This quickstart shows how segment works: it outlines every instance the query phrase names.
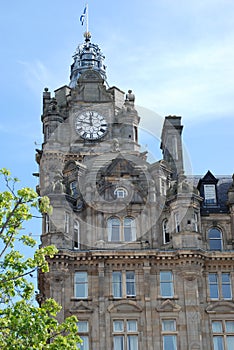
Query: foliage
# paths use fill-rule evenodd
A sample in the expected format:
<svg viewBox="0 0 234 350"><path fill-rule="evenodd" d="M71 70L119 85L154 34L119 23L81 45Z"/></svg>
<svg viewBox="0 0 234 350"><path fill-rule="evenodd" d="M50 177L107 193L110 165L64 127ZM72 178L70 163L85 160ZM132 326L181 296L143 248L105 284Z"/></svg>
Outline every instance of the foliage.
<svg viewBox="0 0 234 350"><path fill-rule="evenodd" d="M5 191L0 192L0 349L5 350L17 350L46 349L53 350L66 349L70 350L77 349L77 344L80 340L77 331L77 319L73 316L68 318L61 324L56 320L56 316L62 308L52 299L48 299L39 307L34 305L34 287L27 277L39 268L45 273L49 270L46 256L52 257L58 250L53 246L49 246L36 249L31 257L25 258L19 249L19 245L34 248L37 242L29 235L22 234L23 223L33 218L32 211L37 208L41 213L50 213L52 209L49 203L48 197L39 198L36 192L29 188L15 189L18 179L12 178L10 172L5 169L0 169L0 176L3 181Z"/></svg>

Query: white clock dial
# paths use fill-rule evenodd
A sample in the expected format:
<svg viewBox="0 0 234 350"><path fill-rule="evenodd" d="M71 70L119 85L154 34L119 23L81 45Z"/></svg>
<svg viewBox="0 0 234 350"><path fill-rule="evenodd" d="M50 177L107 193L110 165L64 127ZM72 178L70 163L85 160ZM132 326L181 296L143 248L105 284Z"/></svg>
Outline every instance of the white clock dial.
<svg viewBox="0 0 234 350"><path fill-rule="evenodd" d="M95 140L101 138L106 134L107 130L107 123L103 116L101 116L98 112L89 110L77 115L77 116L75 120L75 127L76 131L82 138L91 140Z"/></svg>

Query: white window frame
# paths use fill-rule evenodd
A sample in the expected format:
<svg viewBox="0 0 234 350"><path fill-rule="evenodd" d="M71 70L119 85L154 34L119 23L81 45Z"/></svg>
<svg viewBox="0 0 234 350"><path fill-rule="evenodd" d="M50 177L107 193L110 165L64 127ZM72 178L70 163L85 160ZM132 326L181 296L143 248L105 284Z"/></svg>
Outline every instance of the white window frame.
<svg viewBox="0 0 234 350"><path fill-rule="evenodd" d="M50 219L48 214L46 212L45 217L45 233L49 233L50 229Z"/></svg>
<svg viewBox="0 0 234 350"><path fill-rule="evenodd" d="M125 271L113 271L112 274L112 290L113 298L118 299L131 297L135 297L136 295L136 280L135 271L129 270Z"/></svg>
<svg viewBox="0 0 234 350"><path fill-rule="evenodd" d="M180 214L179 212L175 212L174 214L175 226L175 232L178 233L179 233L181 229Z"/></svg>
<svg viewBox="0 0 234 350"><path fill-rule="evenodd" d="M204 184L204 202L205 206L215 206L217 203L216 189L216 185L214 184Z"/></svg>
<svg viewBox="0 0 234 350"><path fill-rule="evenodd" d="M78 332L81 339L83 340L83 344L78 343L78 349L83 350L89 350L89 322L85 320L79 320L77 324L78 328Z"/></svg>
<svg viewBox="0 0 234 350"><path fill-rule="evenodd" d="M136 319L123 318L121 319L114 319L112 323L113 325L112 333L113 335L113 349L116 350L138 350L138 345L139 347L138 341L139 337L138 326L138 320ZM121 328L115 327L115 323L120 325L121 323L122 327ZM135 327L129 327L130 323L135 323ZM131 340L132 340L135 339L133 346L131 346ZM117 343L117 339L119 340Z"/></svg>
<svg viewBox="0 0 234 350"><path fill-rule="evenodd" d="M161 195L166 196L167 192L167 179L165 178L160 178L160 191Z"/></svg>
<svg viewBox="0 0 234 350"><path fill-rule="evenodd" d="M123 187L119 187L115 189L114 194L116 197L116 198L121 199L125 198L126 196L127 198L128 193L126 189Z"/></svg>
<svg viewBox="0 0 234 350"><path fill-rule="evenodd" d="M231 350L233 349L234 341L234 320L230 319L230 320L217 319L219 320L212 320L211 323L212 334L213 342L213 349L216 350L222 349L223 350ZM232 345L230 342L228 345L228 341L232 338ZM228 327L229 324L231 324L231 327ZM219 340L216 343L215 339Z"/></svg>
<svg viewBox="0 0 234 350"><path fill-rule="evenodd" d="M194 212L193 217L193 223L192 221L194 231L197 232L199 231L199 216L198 212Z"/></svg>
<svg viewBox="0 0 234 350"><path fill-rule="evenodd" d="M163 237L163 244L166 244L170 242L169 226L168 220L166 219L164 219L162 223Z"/></svg>
<svg viewBox="0 0 234 350"><path fill-rule="evenodd" d="M114 216L107 219L107 223L108 239L109 242L132 242L136 241L136 221L134 217L129 216L125 216L125 217L121 219L117 217ZM130 238L130 241L129 239L125 238ZM130 226L129 224L130 221Z"/></svg>
<svg viewBox="0 0 234 350"><path fill-rule="evenodd" d="M74 249L80 249L80 224L78 220L74 220L74 242L73 240L74 244L73 242Z"/></svg>
<svg viewBox="0 0 234 350"><path fill-rule="evenodd" d="M208 230L208 234L209 248L210 250L221 251L223 250L223 235L221 229L220 229L217 227L212 227ZM219 247L220 245L220 249L214 249L214 246L213 248L211 242L216 242L214 241L218 242L218 241L220 242ZM213 231L213 235L215 236L215 231L219 232L219 237L209 237L212 235L212 231Z"/></svg>
<svg viewBox="0 0 234 350"><path fill-rule="evenodd" d="M213 272L209 272L208 275L209 296L210 300L232 300L232 282L231 273L227 272L217 272L219 273ZM224 276L228 276L228 280L224 281ZM227 288L227 286L229 288L229 292ZM228 292L228 297L227 294L227 290Z"/></svg>
<svg viewBox="0 0 234 350"><path fill-rule="evenodd" d="M70 219L70 214L67 212L65 212L64 225L64 229L65 233L69 233Z"/></svg>
<svg viewBox="0 0 234 350"><path fill-rule="evenodd" d="M163 298L173 298L174 296L174 284L173 275L172 271L168 270L164 270L160 271L160 296ZM171 291L169 292L171 293L165 293L165 288Z"/></svg>
<svg viewBox="0 0 234 350"><path fill-rule="evenodd" d="M177 337L176 320L174 319L163 319L161 320L162 328L162 334L163 350L177 350L177 341L178 341ZM168 346L167 342L167 339L170 339L170 344ZM171 344L172 341L173 344ZM170 346L172 345L173 347Z"/></svg>
<svg viewBox="0 0 234 350"><path fill-rule="evenodd" d="M88 273L85 271L76 271L74 275L74 294L75 298L82 299L87 299L88 297ZM80 290L79 292L79 286L81 286L82 290L84 287L84 289L83 293L79 293L82 291Z"/></svg>

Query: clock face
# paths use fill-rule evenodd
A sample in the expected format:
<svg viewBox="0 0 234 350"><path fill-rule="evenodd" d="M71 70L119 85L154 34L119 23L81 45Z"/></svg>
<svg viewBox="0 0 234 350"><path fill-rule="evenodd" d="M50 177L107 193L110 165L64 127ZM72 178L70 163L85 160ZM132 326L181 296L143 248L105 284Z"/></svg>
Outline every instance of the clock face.
<svg viewBox="0 0 234 350"><path fill-rule="evenodd" d="M76 131L82 138L92 140L100 139L101 138L106 134L107 130L107 123L103 116L101 116L98 112L89 110L77 115L77 116L75 120L75 127Z"/></svg>

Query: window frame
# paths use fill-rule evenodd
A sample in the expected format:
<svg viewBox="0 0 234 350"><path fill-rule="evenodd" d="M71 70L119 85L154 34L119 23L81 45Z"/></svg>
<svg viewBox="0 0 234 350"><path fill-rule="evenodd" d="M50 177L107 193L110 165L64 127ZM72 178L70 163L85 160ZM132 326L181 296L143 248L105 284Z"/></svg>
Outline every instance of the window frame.
<svg viewBox="0 0 234 350"><path fill-rule="evenodd" d="M85 339L86 339L86 343L84 344L78 344L78 349L83 350L89 350L89 322L86 320L79 320L77 324L78 330L79 335L82 340ZM87 325L87 326L86 330L80 330L78 325L82 323L86 323ZM85 348L84 346L85 344Z"/></svg>
<svg viewBox="0 0 234 350"><path fill-rule="evenodd" d="M212 320L211 321L211 329L212 337L213 349L215 350L217 349L218 350L219 346L217 348L215 345L214 339L217 338L222 339L222 350L229 350L232 348L228 347L228 338L231 337L233 338L233 342L232 346L234 343L234 319L214 319ZM214 331L214 327L212 326L216 323L219 323L221 326L220 331ZM230 321L233 325L233 330L232 332L228 331L227 326L227 325Z"/></svg>
<svg viewBox="0 0 234 350"><path fill-rule="evenodd" d="M69 234L70 224L70 213L66 212L65 211L64 224L64 232L67 234Z"/></svg>
<svg viewBox="0 0 234 350"><path fill-rule="evenodd" d="M165 318L161 319L161 330L162 342L162 346L163 350L177 350L178 348L178 337L177 324L176 319L172 318ZM164 329L165 322L173 322L173 329L166 329L166 326ZM174 343L173 348L171 348L171 344L169 344L169 348L167 345L165 341L165 339L169 339L167 338L174 339L172 342Z"/></svg>
<svg viewBox="0 0 234 350"><path fill-rule="evenodd" d="M136 296L136 275L135 271L131 270L122 271L114 270L116 271L112 271L112 281L111 285L112 289L112 294L114 299L131 298L135 298ZM132 274L134 278L129 278L130 274ZM118 280L115 279L114 276L118 276Z"/></svg>
<svg viewBox="0 0 234 350"><path fill-rule="evenodd" d="M86 271L76 271L74 274L74 297L77 299L87 299L88 297L88 272ZM78 286L82 286L83 289L84 287L84 291L83 295L77 295L81 293L77 293L78 289ZM81 276L82 274L86 276L85 277L84 280L78 281L77 280L77 276L79 275Z"/></svg>
<svg viewBox="0 0 234 350"><path fill-rule="evenodd" d="M175 293L174 288L174 279L173 272L170 270L161 270L159 274L160 280L160 296L163 298L168 298L166 299L173 298L174 298ZM163 274L167 274L165 273L169 274L170 278L167 280L168 279L163 280ZM164 292L167 290L167 289L171 291L170 295Z"/></svg>
<svg viewBox="0 0 234 350"><path fill-rule="evenodd" d="M203 185L204 195L204 206L210 207L212 206L216 206L217 204L217 198L216 185L214 184L205 184Z"/></svg>
<svg viewBox="0 0 234 350"><path fill-rule="evenodd" d="M162 223L163 237L163 244L166 244L170 242L169 224L168 219L164 219Z"/></svg>
<svg viewBox="0 0 234 350"><path fill-rule="evenodd" d="M232 276L230 272L209 272L208 275L208 281L209 299L212 300L232 300ZM229 286L229 296L225 296L224 294L227 293L227 286ZM228 281L224 281L223 278L226 275L228 275ZM211 276L215 277L213 281L211 281ZM224 288L226 289L224 293Z"/></svg>
<svg viewBox="0 0 234 350"><path fill-rule="evenodd" d="M76 249L80 249L80 224L78 220L76 220L78 219L74 220L73 229L73 248Z"/></svg>
<svg viewBox="0 0 234 350"><path fill-rule="evenodd" d="M128 191L123 187L118 187L114 190L114 194L117 199L123 199L127 197L128 195ZM121 195L122 194L124 195Z"/></svg>
<svg viewBox="0 0 234 350"><path fill-rule="evenodd" d="M223 233L221 229L215 226L214 227L210 227L207 234L208 242L209 246L209 250L220 251L224 250L223 249ZM212 233L211 230L215 236L215 231L218 231L220 235L219 237L210 237L211 233ZM219 242L220 249L213 249L215 248L211 246L216 243L213 242Z"/></svg>
<svg viewBox="0 0 234 350"><path fill-rule="evenodd" d="M116 344L115 340L117 339L121 339L121 350L138 350L139 348L139 342L138 319L134 318L127 318L123 317L121 318L114 318L112 321L112 329L113 345L113 349L116 350L120 350L119 345L120 344ZM114 322L122 322L123 326L122 330L115 330ZM128 323L135 321L135 326L136 324L135 330L130 330L128 327ZM134 348L131 347L130 344L129 340L135 338L136 340L136 344L133 344Z"/></svg>
<svg viewBox="0 0 234 350"><path fill-rule="evenodd" d="M112 216L107 219L107 234L108 242L113 243L131 242L135 242L136 240L137 233L136 224L136 220L134 217L130 216L126 216L122 218L120 218L116 216ZM127 240L128 236L132 240ZM130 222L130 225L127 224L127 222Z"/></svg>
<svg viewBox="0 0 234 350"><path fill-rule="evenodd" d="M175 212L174 215L175 228L175 232L178 233L181 231L181 225L180 214L179 212Z"/></svg>
<svg viewBox="0 0 234 350"><path fill-rule="evenodd" d="M70 193L71 196L76 198L78 195L78 191L77 187L78 185L78 181L76 180L74 180L69 183Z"/></svg>
<svg viewBox="0 0 234 350"><path fill-rule="evenodd" d="M44 225L45 229L45 233L49 233L50 231L50 218L48 214L46 212L45 217L45 227Z"/></svg>

